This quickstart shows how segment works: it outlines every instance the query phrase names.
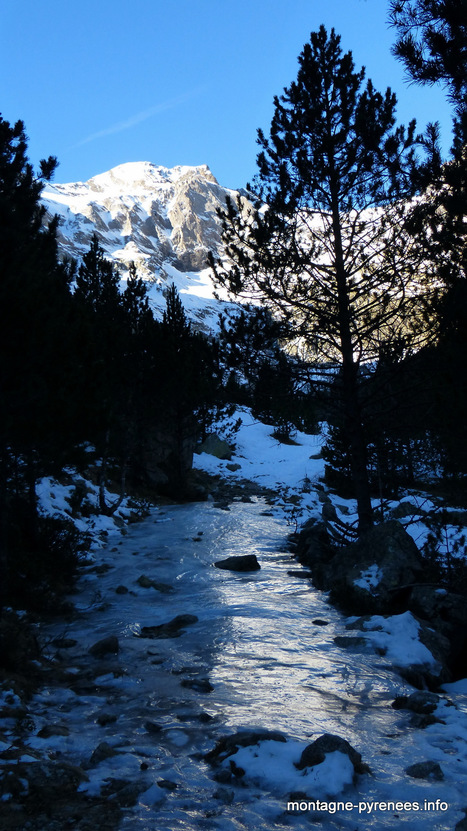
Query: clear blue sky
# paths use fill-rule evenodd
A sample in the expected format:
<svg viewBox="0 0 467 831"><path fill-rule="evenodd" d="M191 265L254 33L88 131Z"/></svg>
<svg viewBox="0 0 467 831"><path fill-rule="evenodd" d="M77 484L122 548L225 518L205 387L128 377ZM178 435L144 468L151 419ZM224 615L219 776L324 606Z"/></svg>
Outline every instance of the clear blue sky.
<svg viewBox="0 0 467 831"><path fill-rule="evenodd" d="M24 120L29 138L29 153L32 163L51 154L59 158L56 182L84 180L127 161L148 161L165 166L208 164L220 183L229 187L241 187L256 174L256 129L268 129L273 110L272 98L297 77L297 58L309 36L322 23L342 36L343 50L352 50L357 69L364 65L378 90L383 91L389 85L397 92L399 120L405 123L414 116L421 128L428 121L441 120L446 154L450 144L450 111L443 90L406 85L402 66L389 54L395 33L387 26L388 0L160 0L41 0L0 0L0 112L7 121Z"/></svg>

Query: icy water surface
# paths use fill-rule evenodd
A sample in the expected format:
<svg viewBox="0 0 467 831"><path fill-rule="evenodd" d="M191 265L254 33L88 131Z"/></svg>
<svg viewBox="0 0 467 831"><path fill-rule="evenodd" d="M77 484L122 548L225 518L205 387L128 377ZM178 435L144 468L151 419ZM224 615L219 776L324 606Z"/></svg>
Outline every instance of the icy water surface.
<svg viewBox="0 0 467 831"><path fill-rule="evenodd" d="M265 514L266 505L259 503L234 503L227 512L208 503L162 508L128 531L128 535L99 553L98 563L110 566L103 574L87 570L74 597L79 617L65 629L48 633L75 638L79 644L62 654L70 675L69 689L46 689L36 698L37 729L55 720L67 724L71 735L50 738L50 749L81 765L104 740L118 753L88 769L87 792L98 794L109 777L140 782L142 791L137 805L124 809L121 831L195 831L201 829L268 831L277 828L309 829L316 821L324 829L453 829L467 800L462 796L467 776L466 745L467 729L461 713L452 707L452 726L434 725L423 731L408 727L410 714L389 707L396 695L414 691L391 670L386 660L369 650L354 652L337 647L333 637L347 634L346 621L308 581L286 574L299 568L286 549L287 527L283 521ZM349 740L373 771L333 800L349 801L355 809L297 815L286 812L290 776L297 776L290 757L296 742L296 762L303 746L327 731ZM262 770L233 784L219 785L202 756L224 735L253 727L280 730L288 740L278 761L273 754ZM411 810L358 812L359 802L433 800L447 802L448 810L414 814ZM183 614L195 615L199 621L183 628L179 637L162 639L141 638L143 627L155 627ZM262 570L243 574L213 568L213 562L233 554L256 554ZM438 760L446 776L442 782L411 779L403 772L408 765L428 759ZM89 646L109 634L119 637L119 655L96 659L88 655ZM31 735L30 745L44 748L44 739Z"/></svg>

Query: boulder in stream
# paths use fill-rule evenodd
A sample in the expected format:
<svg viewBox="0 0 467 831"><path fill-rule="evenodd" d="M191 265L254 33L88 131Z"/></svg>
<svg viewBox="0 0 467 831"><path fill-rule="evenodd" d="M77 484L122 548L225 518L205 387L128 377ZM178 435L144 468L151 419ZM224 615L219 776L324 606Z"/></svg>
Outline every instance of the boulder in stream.
<svg viewBox="0 0 467 831"><path fill-rule="evenodd" d="M361 755L352 747L348 741L336 735L330 734L323 734L303 750L299 763L296 766L298 770L318 765L325 761L326 755L337 751L348 756L354 768L355 774L371 773L369 766L363 763Z"/></svg>
<svg viewBox="0 0 467 831"><path fill-rule="evenodd" d="M442 781L444 778L444 774L439 764L436 761L429 760L417 763L416 763L405 769L406 774L412 777L412 778L423 779L430 781Z"/></svg>
<svg viewBox="0 0 467 831"><path fill-rule="evenodd" d="M351 613L367 612L380 613L394 613L406 607L406 595L410 593L409 586L422 579L424 572L422 558L414 541L399 522L393 520L374 527L361 538L336 554L326 568L325 577L327 588L331 588L331 597Z"/></svg>
<svg viewBox="0 0 467 831"><path fill-rule="evenodd" d="M418 691L408 696L398 696L393 702L391 706L395 709L405 709L420 714L432 714L440 702L440 696L435 693L427 691Z"/></svg>
<svg viewBox="0 0 467 831"><path fill-rule="evenodd" d="M286 739L284 735L278 731L264 730L242 731L238 732L232 735L221 738L217 743L214 748L205 755L204 759L212 764L218 764L230 756L236 753L240 747L246 747L257 744L262 741L275 741L285 743Z"/></svg>
<svg viewBox="0 0 467 831"><path fill-rule="evenodd" d="M183 634L184 634L186 626L194 624L199 620L197 616L189 614L182 614L177 616L170 621L166 623L148 627L142 627L140 636L144 638L156 639L175 638Z"/></svg>
<svg viewBox="0 0 467 831"><path fill-rule="evenodd" d="M246 555L231 556L223 560L215 562L214 564L218 569L230 570L240 572L246 572L255 571L260 569L260 565L255 554L250 554Z"/></svg>
<svg viewBox="0 0 467 831"><path fill-rule="evenodd" d="M109 653L115 654L119 652L119 642L117 637L112 635L104 638L98 641L90 647L89 652L93 657L100 658Z"/></svg>

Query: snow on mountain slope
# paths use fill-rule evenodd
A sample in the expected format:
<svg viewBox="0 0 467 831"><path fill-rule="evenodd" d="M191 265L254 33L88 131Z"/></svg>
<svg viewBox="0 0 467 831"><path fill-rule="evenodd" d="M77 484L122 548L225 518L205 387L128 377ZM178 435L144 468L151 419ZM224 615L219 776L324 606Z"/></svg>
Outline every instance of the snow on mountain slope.
<svg viewBox="0 0 467 831"><path fill-rule="evenodd" d="M83 183L47 184L41 197L50 215L57 214L61 219L58 233L59 245L63 254L79 260L89 248L93 234L97 235L107 257L118 263L124 280L130 261L135 262L139 276L152 282L150 301L157 316L165 304L162 292L166 282L174 282L181 295L188 315L195 320L200 328L213 329L219 310L219 303L214 297L210 270L205 267L208 250L218 251L221 241L217 210L225 205L226 195L235 193L221 187L207 166L192 167L180 166L168 169L145 161L120 165Z"/></svg>

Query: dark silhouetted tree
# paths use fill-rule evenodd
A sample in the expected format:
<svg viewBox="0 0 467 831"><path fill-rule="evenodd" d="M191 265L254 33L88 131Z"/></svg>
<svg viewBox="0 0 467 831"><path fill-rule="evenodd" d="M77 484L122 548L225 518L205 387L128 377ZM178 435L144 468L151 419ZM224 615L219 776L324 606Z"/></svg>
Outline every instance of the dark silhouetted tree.
<svg viewBox="0 0 467 831"><path fill-rule="evenodd" d="M406 289L421 263L406 244L404 200L415 192L420 173L416 150L415 122L406 129L395 124L396 97L389 88L381 95L369 80L364 84L364 69L356 73L351 53L342 54L339 36L322 28L311 37L299 57L298 77L274 102L275 109L268 138L259 130L258 174L253 184L258 200L253 209L240 197L236 205L229 201L224 219L225 266L211 260L217 279L239 295L260 299L290 327L290 336L301 340L313 355L335 367L340 377L339 390L361 531L368 529L373 521L367 465L367 440L364 427L359 376L362 362L376 361L382 348L394 338L405 337L407 349L417 336L416 297Z"/></svg>
<svg viewBox="0 0 467 831"><path fill-rule="evenodd" d="M455 148L461 151L467 140L467 0L390 0L390 21L397 30L397 40L393 50L395 55L402 60L410 79L423 84L443 84L447 89L449 97L454 107L454 126Z"/></svg>
<svg viewBox="0 0 467 831"><path fill-rule="evenodd" d="M417 246L431 265L439 290L432 312L438 326L438 347L427 352L418 369L431 393L431 399L426 409L430 416L426 424L440 439L447 471L454 473L467 470L467 454L464 449L467 443L467 271L466 221L467 209L467 0L390 0L390 20L397 30L397 40L393 51L403 61L410 79L418 83L443 85L454 108L454 131L453 158L438 168L428 185L424 197L413 208L411 219L412 246ZM455 408L446 403L455 399Z"/></svg>
<svg viewBox="0 0 467 831"><path fill-rule="evenodd" d="M73 374L72 306L69 288L70 270L59 262L56 237L57 219L48 217L40 199L44 176L49 178L55 170L56 158L41 161L41 172L36 174L27 157L27 141L23 121L12 125L0 117L0 542L3 577L1 590L5 590L8 526L12 528L13 500L23 499L32 536L37 519L35 485L37 477L57 459L69 438L68 428L71 409L68 395L71 391L69 380Z"/></svg>

